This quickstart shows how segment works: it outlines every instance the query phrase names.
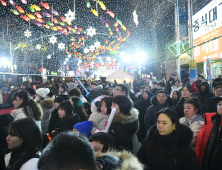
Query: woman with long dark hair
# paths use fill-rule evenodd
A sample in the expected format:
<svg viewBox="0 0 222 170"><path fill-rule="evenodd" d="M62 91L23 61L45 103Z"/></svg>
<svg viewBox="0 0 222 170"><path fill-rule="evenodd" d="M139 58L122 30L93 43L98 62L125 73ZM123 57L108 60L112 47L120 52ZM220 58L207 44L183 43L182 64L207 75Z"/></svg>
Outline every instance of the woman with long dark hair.
<svg viewBox="0 0 222 170"><path fill-rule="evenodd" d="M181 93L178 91L174 91L172 95L173 102L174 108L179 101L181 97Z"/></svg>
<svg viewBox="0 0 222 170"><path fill-rule="evenodd" d="M27 92L22 90L22 91L17 92L13 95L12 100L13 98L13 103L15 110L12 111L12 116L14 119L15 120L22 118L30 117L31 118L34 120L40 129L41 132L41 121L43 114L41 107L34 101L31 99L29 97Z"/></svg>
<svg viewBox="0 0 222 170"><path fill-rule="evenodd" d="M11 153L10 153L5 156L5 160L6 170L37 170L37 165L39 158L40 153L42 149L42 136L40 131L38 127L32 118L23 118L15 121L10 124L7 128L8 135L6 139L7 141L8 147L11 151Z"/></svg>
<svg viewBox="0 0 222 170"><path fill-rule="evenodd" d="M55 130L52 131L53 138L55 136L61 132L70 131L74 128L73 127L75 124L80 122L80 119L78 115L73 112L73 107L71 103L71 102L66 100L66 101L61 102L58 107L58 114L60 119L56 120Z"/></svg>
<svg viewBox="0 0 222 170"><path fill-rule="evenodd" d="M81 121L81 122L83 121L87 121L88 119L88 117L87 112L86 114L83 110L83 105L81 101L78 97L73 97L71 98L71 102L73 105L73 112L78 115Z"/></svg>
<svg viewBox="0 0 222 170"><path fill-rule="evenodd" d="M191 142L193 134L190 128L186 126L179 123L179 119L177 113L173 109L167 108L162 108L157 114L157 123L151 127L147 137L144 142L137 154L137 156L142 163L146 166L146 170L152 169L160 170L164 170L168 169L173 170L200 170L200 165L198 161L195 153L193 149L189 146Z"/></svg>
<svg viewBox="0 0 222 170"><path fill-rule="evenodd" d="M139 105L140 105L139 108L139 121L140 125L139 130L137 134L137 135L139 142L141 142L145 139L146 135L146 131L144 125L144 118L146 114L146 111L149 106L151 106L150 100L152 96L150 92L146 91L143 91L142 94L141 99Z"/></svg>

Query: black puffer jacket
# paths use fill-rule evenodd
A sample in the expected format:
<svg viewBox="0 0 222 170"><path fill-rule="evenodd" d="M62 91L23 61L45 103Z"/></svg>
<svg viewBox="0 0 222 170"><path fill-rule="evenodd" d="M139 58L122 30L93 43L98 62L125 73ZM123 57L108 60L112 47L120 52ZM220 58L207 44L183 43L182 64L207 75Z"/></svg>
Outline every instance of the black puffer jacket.
<svg viewBox="0 0 222 170"><path fill-rule="evenodd" d="M173 99L168 96L167 100L166 100L165 104L161 104L157 101L157 97L155 95L153 98L152 96L151 102L151 106L147 109L146 114L144 118L144 125L146 130L147 130L153 125L157 122L157 112L166 107L170 107L174 109L173 104Z"/></svg>
<svg viewBox="0 0 222 170"><path fill-rule="evenodd" d="M51 114L50 122L49 123L48 133L51 135L52 131L55 130L56 126L55 128L56 125L56 122L59 121L61 121L60 117L59 119L58 110L56 109L54 109Z"/></svg>
<svg viewBox="0 0 222 170"><path fill-rule="evenodd" d="M147 137L144 141L144 142L139 151L137 154L138 159L147 167L145 170L199 170L201 169L197 158L195 153L193 149L189 146L192 139L193 133L190 128L184 125L180 124L180 134L177 143L177 148L179 149L180 153L179 157L173 158L167 155L171 149L171 148L176 136L175 132L170 133L172 134L166 135L160 135L157 129L156 125L155 125L151 128ZM148 150L148 144L153 138L154 136L157 147L157 150L154 152Z"/></svg>
<svg viewBox="0 0 222 170"><path fill-rule="evenodd" d="M5 167L5 163L4 159L6 153L7 154L11 151L8 148L6 138L8 134L7 135L6 129L9 124L14 121L13 117L9 114L8 113L0 115L0 169L4 169Z"/></svg>
<svg viewBox="0 0 222 170"><path fill-rule="evenodd" d="M144 118L146 114L146 112L148 108L151 104L150 102L151 98L150 97L146 100L145 100L142 98L139 104L139 121L140 125L139 130L137 134L137 135L139 142L141 142L145 139L146 135L146 131L144 125Z"/></svg>
<svg viewBox="0 0 222 170"><path fill-rule="evenodd" d="M215 95L214 97L208 98L204 106L204 109L206 113L217 112L217 108L216 104L213 99L217 97Z"/></svg>
<svg viewBox="0 0 222 170"><path fill-rule="evenodd" d="M185 116L184 113L184 106L185 100L182 96L181 98L177 103L175 108L177 113L179 117L180 118ZM204 111L203 105L200 103L200 111L198 111L198 114L203 115Z"/></svg>
<svg viewBox="0 0 222 170"><path fill-rule="evenodd" d="M109 134L110 134L113 136L115 145L116 147L125 149L131 151L132 151L133 147L133 143L132 138L134 133L135 135L139 128L139 124L138 117L139 113L137 109L133 108L130 111L130 115L128 116L121 114L115 115L109 130Z"/></svg>
<svg viewBox="0 0 222 170"><path fill-rule="evenodd" d="M199 85L198 89L198 93L196 95L200 101L201 104L204 105L205 105L205 104L209 97L210 98L214 96L213 93L212 94L209 90L209 86L208 82L203 82ZM206 91L204 92L201 91L201 86L204 85L206 86Z"/></svg>

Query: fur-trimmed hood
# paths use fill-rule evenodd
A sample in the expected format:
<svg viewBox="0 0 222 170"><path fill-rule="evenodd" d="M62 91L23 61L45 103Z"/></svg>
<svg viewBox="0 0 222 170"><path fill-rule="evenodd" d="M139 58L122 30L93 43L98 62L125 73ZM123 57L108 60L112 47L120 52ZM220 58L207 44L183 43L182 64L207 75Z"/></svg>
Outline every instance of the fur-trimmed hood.
<svg viewBox="0 0 222 170"><path fill-rule="evenodd" d="M96 86L94 89L91 90L98 91L103 89L103 86L101 85Z"/></svg>
<svg viewBox="0 0 222 170"><path fill-rule="evenodd" d="M190 144L192 140L193 136L193 132L192 131L188 126L181 124L180 125L180 133L179 137L177 141L177 146L179 150L186 148L189 146L190 146ZM151 141L153 136L153 134L156 130L157 128L155 124L150 130L148 133L147 137L148 141Z"/></svg>
<svg viewBox="0 0 222 170"><path fill-rule="evenodd" d="M168 95L167 94L167 99L165 103L165 105L169 105L169 106L173 107L173 99ZM156 95L152 97L151 100L151 105L157 106L156 105L158 104L157 97Z"/></svg>
<svg viewBox="0 0 222 170"><path fill-rule="evenodd" d="M143 165L139 162L138 158L135 157L132 153L125 151L121 152L113 151L109 151L106 153L97 153L95 154L97 161L101 160L106 161L107 164L109 164L109 169L107 167L107 170L139 170L143 170Z"/></svg>
<svg viewBox="0 0 222 170"><path fill-rule="evenodd" d="M139 113L137 109L133 108L130 110L130 114L129 116L121 114L115 115L113 119L112 123L116 123L127 124L135 122L137 119L138 121L138 117Z"/></svg>
<svg viewBox="0 0 222 170"><path fill-rule="evenodd" d="M52 109L54 106L54 100L50 98L51 99L47 99L41 100L38 102L42 108Z"/></svg>

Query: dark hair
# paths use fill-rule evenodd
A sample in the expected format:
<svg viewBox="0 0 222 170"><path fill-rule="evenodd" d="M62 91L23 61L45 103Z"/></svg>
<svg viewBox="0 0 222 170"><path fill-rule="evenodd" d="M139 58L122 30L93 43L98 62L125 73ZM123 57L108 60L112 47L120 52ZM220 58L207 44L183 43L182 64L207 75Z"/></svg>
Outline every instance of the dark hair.
<svg viewBox="0 0 222 170"><path fill-rule="evenodd" d="M73 115L73 108L71 102L67 100L66 100L62 102L61 102L59 106L58 105L58 110L61 109L65 111L66 115L66 117L69 117Z"/></svg>
<svg viewBox="0 0 222 170"><path fill-rule="evenodd" d="M61 103L66 100L62 97L57 97L56 99L55 97L54 103Z"/></svg>
<svg viewBox="0 0 222 170"><path fill-rule="evenodd" d="M63 85L58 86L62 88L64 92L67 91L67 86L65 84L61 84Z"/></svg>
<svg viewBox="0 0 222 170"><path fill-rule="evenodd" d="M189 84L184 84L182 87L182 91L184 87L186 87L190 93L194 93L193 90L192 86Z"/></svg>
<svg viewBox="0 0 222 170"><path fill-rule="evenodd" d="M26 88L25 92L26 91L32 96L34 96L36 94L35 89L34 89L30 87Z"/></svg>
<svg viewBox="0 0 222 170"><path fill-rule="evenodd" d="M179 80L175 80L174 84L174 86L177 81L180 85L180 81Z"/></svg>
<svg viewBox="0 0 222 170"><path fill-rule="evenodd" d="M93 82L90 84L93 85L98 86L97 83Z"/></svg>
<svg viewBox="0 0 222 170"><path fill-rule="evenodd" d="M88 119L88 115L82 110L83 106L82 102L81 101L78 97L72 97L71 99L73 103L73 109L74 113L76 113L79 117L82 123L82 121L87 121Z"/></svg>
<svg viewBox="0 0 222 170"><path fill-rule="evenodd" d="M120 112L121 113L125 115L130 115L130 112L129 114L131 107L132 109L132 104L128 97L124 95L118 95L114 97L112 101L112 102L117 104L119 106Z"/></svg>
<svg viewBox="0 0 222 170"><path fill-rule="evenodd" d="M165 90L158 90L156 93L156 97L159 93L164 93L167 97L167 94Z"/></svg>
<svg viewBox="0 0 222 170"><path fill-rule="evenodd" d="M158 84L156 81L151 84Z"/></svg>
<svg viewBox="0 0 222 170"><path fill-rule="evenodd" d="M200 103L198 98L197 97L193 97L187 101L185 101L184 105L187 104L192 104L196 110L197 108L198 110L197 114L201 113L200 112Z"/></svg>
<svg viewBox="0 0 222 170"><path fill-rule="evenodd" d="M102 90L100 94L101 96L104 95L105 95L109 96L109 92L106 90Z"/></svg>
<svg viewBox="0 0 222 170"><path fill-rule="evenodd" d="M92 147L87 138L77 133L69 132L65 133L61 133L54 138L47 146L44 150L39 160L38 165L38 169L45 170L72 170L85 169L96 170L97 168L96 161Z"/></svg>
<svg viewBox="0 0 222 170"><path fill-rule="evenodd" d="M170 119L173 125L174 123L176 128L174 132L171 133L175 133L175 138L172 146L170 151L168 152L168 156L175 158L177 158L180 154L180 153L177 147L177 144L180 133L180 124L178 115L175 110L174 110L170 108L167 107L162 109L158 112L157 113L157 120L160 114L164 114L168 116ZM156 142L155 133L153 133L152 138L153 139L149 141L147 146L148 151L155 152L157 150L157 146ZM157 124L153 125L156 126L156 125Z"/></svg>
<svg viewBox="0 0 222 170"><path fill-rule="evenodd" d="M149 101L151 97L151 93L148 91L143 91L142 94L141 98L140 99L141 101L145 99L143 99L143 94L144 92L147 93L148 97L148 99Z"/></svg>
<svg viewBox="0 0 222 170"><path fill-rule="evenodd" d="M118 84L117 86L120 86L122 90L123 92L124 90L126 97L128 94L128 89L126 85L122 84Z"/></svg>
<svg viewBox="0 0 222 170"><path fill-rule="evenodd" d="M28 97L28 92L23 90L18 92L17 92L13 94L12 99L13 101L16 100L16 96L17 97L23 100L23 102L19 107L19 108L23 108L24 110L24 114L28 117L30 117L37 121L41 120L42 114L42 113L37 103Z"/></svg>
<svg viewBox="0 0 222 170"><path fill-rule="evenodd" d="M48 89L51 91L46 95L49 97L53 97L54 94L55 96L55 92L51 89Z"/></svg>
<svg viewBox="0 0 222 170"><path fill-rule="evenodd" d="M100 112L101 112L101 105L103 101L105 102L107 110L107 114L110 114L111 112L112 101L112 97L105 97L99 102L99 106L97 107L97 111Z"/></svg>
<svg viewBox="0 0 222 170"><path fill-rule="evenodd" d="M165 83L163 82L158 82L158 84L156 85L163 87L165 87Z"/></svg>
<svg viewBox="0 0 222 170"><path fill-rule="evenodd" d="M177 96L177 100L175 101L179 101L181 96L181 93L178 91L174 91L173 93L176 92ZM174 94L172 94L172 95L173 95ZM172 96L172 98L173 98L173 97Z"/></svg>
<svg viewBox="0 0 222 170"><path fill-rule="evenodd" d="M80 97L81 93L81 92L79 88L73 88L69 91L68 95L69 93L69 96L73 96Z"/></svg>
<svg viewBox="0 0 222 170"><path fill-rule="evenodd" d="M23 164L32 158L37 157L38 157L38 151L39 153L42 149L42 135L39 128L35 122L32 118L23 118L16 120L7 126L7 130L8 134L12 136L17 136L23 139L23 142L21 148L17 150L13 149L9 163L9 164L6 169L14 169L19 170Z"/></svg>
<svg viewBox="0 0 222 170"><path fill-rule="evenodd" d="M144 86L144 89L147 85L150 89L151 91L151 89L150 85L147 84Z"/></svg>
<svg viewBox="0 0 222 170"><path fill-rule="evenodd" d="M88 110L86 112L89 117L92 113L91 110L91 104L87 102L84 102L83 105L84 108Z"/></svg>
<svg viewBox="0 0 222 170"><path fill-rule="evenodd" d="M103 145L104 145L102 149L103 154L104 153L114 148L114 140L112 136L108 133L98 132L100 133L96 133L91 136L90 135L89 142L93 142L93 141L101 143Z"/></svg>

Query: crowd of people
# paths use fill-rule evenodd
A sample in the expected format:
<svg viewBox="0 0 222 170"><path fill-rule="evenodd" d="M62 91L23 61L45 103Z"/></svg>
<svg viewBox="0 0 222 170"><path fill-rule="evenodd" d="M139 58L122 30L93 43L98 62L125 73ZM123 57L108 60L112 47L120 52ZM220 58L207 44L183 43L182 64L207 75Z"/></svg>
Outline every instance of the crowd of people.
<svg viewBox="0 0 222 170"><path fill-rule="evenodd" d="M203 76L198 75L197 80L190 85L186 80L181 83L173 73L167 82L164 78L160 80L145 78L135 80L132 84L125 81L121 84L101 80L92 82L87 80L75 81L60 81L40 84L24 83L20 86L16 84L6 84L0 88L4 91L2 96L3 101L7 100L14 108L11 114L7 113L0 115L0 144L1 150L0 169L13 170L78 170L82 169L89 170L192 170L219 170L222 166L222 134L220 130L222 125L222 78L214 79L212 90ZM115 110L115 114L107 131L107 124L112 110Z"/></svg>

